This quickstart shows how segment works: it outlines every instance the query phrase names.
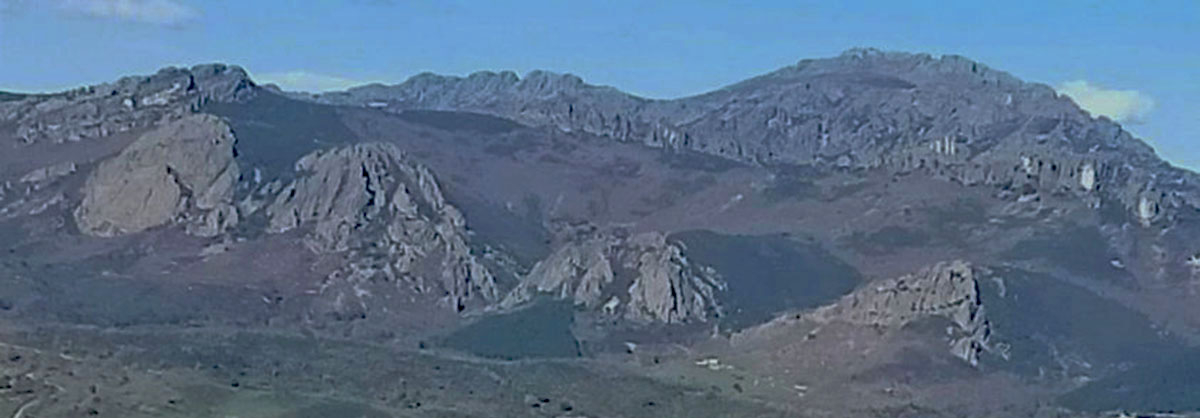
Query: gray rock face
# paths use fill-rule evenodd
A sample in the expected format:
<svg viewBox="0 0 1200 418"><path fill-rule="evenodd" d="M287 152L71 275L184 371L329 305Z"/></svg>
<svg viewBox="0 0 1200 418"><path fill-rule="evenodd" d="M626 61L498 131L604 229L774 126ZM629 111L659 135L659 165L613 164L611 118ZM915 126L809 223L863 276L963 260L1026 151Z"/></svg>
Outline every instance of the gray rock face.
<svg viewBox="0 0 1200 418"><path fill-rule="evenodd" d="M59 94L26 96L19 100L0 102L0 122L12 122L16 127L15 137L26 143L78 141L87 138L96 138L151 125L168 115L180 116L210 101L230 101L246 99L254 93L254 86L245 71L238 67L219 64L194 66L190 69L166 68L150 76L125 77L116 82L81 88Z"/></svg>
<svg viewBox="0 0 1200 418"><path fill-rule="evenodd" d="M471 252L466 240L465 222L459 210L446 202L432 173L425 167L411 162L402 151L390 144L370 143L314 152L296 162L297 178L279 191L265 211L269 223L268 232L280 233L299 228L304 230L308 247L317 253L347 253L347 267L333 275L323 290L340 293L334 311L369 306L364 299L381 293L412 288L421 293L440 295L445 303L461 311L472 305L497 300L498 291L493 275Z"/></svg>
<svg viewBox="0 0 1200 418"><path fill-rule="evenodd" d="M395 86L372 85L305 98L328 103L366 105L396 111L411 109L461 110L496 115L528 124L590 133L672 149L686 149L764 165L794 164L855 168L882 168L899 173L921 169L964 184L982 184L1020 190L1028 185L1032 193L1068 192L1099 204L1119 205L1131 218L1144 225L1167 223L1185 208L1200 207L1200 177L1172 167L1155 156L1151 148L1105 118L1095 119L1047 86L1023 82L1010 75L958 56L933 57L927 54L890 53L868 50L851 50L835 58L810 60L706 94L673 100L650 100L629 95L611 88L586 85L576 76L534 72L521 79L512 73L480 72L464 78L422 74Z"/></svg>
<svg viewBox="0 0 1200 418"><path fill-rule="evenodd" d="M662 233L649 232L630 236L617 233L589 233L563 245L546 259L535 265L531 271L505 299L500 306L511 306L528 301L538 294L549 294L610 315L640 322L677 323L706 320L718 310L717 293L726 287L713 269L691 264L685 255L686 249L682 244L668 241Z"/></svg>
<svg viewBox="0 0 1200 418"><path fill-rule="evenodd" d="M981 353L993 350L991 339L991 325L987 318L980 294L977 276L982 273L962 260L934 265L912 275L872 283L846 296L836 304L821 308L812 314L814 318L825 321L838 320L856 324L892 328L897 328L921 319L932 317L944 317L952 322L951 343L951 353L972 365L977 365ZM1006 355L1000 347L997 354Z"/></svg>
<svg viewBox="0 0 1200 418"><path fill-rule="evenodd" d="M239 169L234 160L235 139L227 124L212 115L192 114L164 124L142 136L118 155L101 163L89 176L82 191L84 198L73 214L81 232L98 236L114 236L138 232L174 221L185 223L190 233L201 236L213 236L238 223L238 213L232 204L234 189L239 177Z"/></svg>

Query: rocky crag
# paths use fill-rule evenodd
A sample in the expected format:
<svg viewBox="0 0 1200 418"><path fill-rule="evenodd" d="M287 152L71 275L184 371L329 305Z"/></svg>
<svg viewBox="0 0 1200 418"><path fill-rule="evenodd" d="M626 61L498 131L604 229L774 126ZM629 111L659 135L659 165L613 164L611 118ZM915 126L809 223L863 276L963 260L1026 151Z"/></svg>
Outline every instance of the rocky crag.
<svg viewBox="0 0 1200 418"><path fill-rule="evenodd" d="M973 366L978 364L980 356L987 351L1007 357L1006 346L992 341L992 327L983 305L978 278L987 272L962 261L938 263L911 275L874 282L846 296L835 304L823 307L805 316L818 322L841 321L859 325L895 329L928 318L939 317L950 321L950 352Z"/></svg>
<svg viewBox="0 0 1200 418"><path fill-rule="evenodd" d="M597 231L589 229L569 239L548 257L535 265L532 270L504 300L500 306L508 307L528 301L538 294L548 294L608 315L640 322L679 323L708 320L720 312L719 295L726 285L712 268L691 263L685 255L686 249L682 243L670 241L661 233L649 232L631 235L622 231Z"/></svg>
<svg viewBox="0 0 1200 418"><path fill-rule="evenodd" d="M497 300L499 291L492 273L470 252L463 215L445 200L433 174L425 167L411 162L401 150L389 144L369 143L310 153L296 163L297 178L273 194L274 185L266 185L263 195L274 195L264 210L270 233L282 233L295 229L305 229L305 244L316 253L347 253L346 265L327 279L321 291L335 294L333 312L343 312L349 309L369 309L371 298L408 289L439 296L444 303L458 311Z"/></svg>

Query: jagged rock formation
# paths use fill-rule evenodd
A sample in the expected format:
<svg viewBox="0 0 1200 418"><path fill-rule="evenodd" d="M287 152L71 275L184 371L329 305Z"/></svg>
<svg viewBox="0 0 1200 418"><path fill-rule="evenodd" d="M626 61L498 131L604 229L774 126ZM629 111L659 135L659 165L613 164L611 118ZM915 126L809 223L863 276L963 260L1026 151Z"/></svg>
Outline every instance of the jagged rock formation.
<svg viewBox="0 0 1200 418"><path fill-rule="evenodd" d="M134 233L175 221L186 223L189 233L201 236L213 236L238 223L238 213L232 204L234 191L240 172L234 158L235 139L228 125L212 115L194 114L166 123L142 136L118 155L101 163L89 176L82 191L84 198L73 214L81 233L99 236L113 236ZM31 177L42 177L36 171Z"/></svg>
<svg viewBox="0 0 1200 418"><path fill-rule="evenodd" d="M460 311L472 304L491 302L499 298L494 276L471 252L466 242L465 221L458 209L446 202L432 173L426 168L410 161L401 150L390 144L369 143L315 152L302 157L296 164L297 178L279 191L265 210L269 232L280 233L299 228L306 230L305 241L309 248L320 253L349 252L347 266L328 279L322 291L337 292L335 311L340 312L355 305L366 309L366 299L379 292L410 288L420 293L440 295L445 303Z"/></svg>
<svg viewBox="0 0 1200 418"><path fill-rule="evenodd" d="M531 125L586 132L664 148L687 149L763 165L794 164L840 167L883 168L896 172L923 170L965 184L984 184L1018 191L1016 196L1043 193L1071 193L1094 205L1118 205L1139 224L1167 223L1185 208L1200 207L1200 177L1172 167L1155 156L1151 148L1105 118L1095 119L1047 86L1023 82L1008 74L958 56L933 57L927 54L890 53L858 48L835 58L809 60L705 94L674 100L646 100L610 88L587 85L575 76L534 71L521 79L513 73L480 72L465 78L421 74L397 86L372 85L305 98L328 103L366 105L396 111L411 109L461 110L496 115Z"/></svg>
<svg viewBox="0 0 1200 418"><path fill-rule="evenodd" d="M81 88L58 94L24 96L17 100L0 101L0 122L13 122L16 128L15 137L24 143L77 141L87 138L96 138L152 125L168 115L178 116L199 108L208 101L231 101L245 99L254 94L254 86L245 71L238 67L219 64L207 64L186 69L169 67L149 76L124 77L116 82Z"/></svg>
<svg viewBox="0 0 1200 418"><path fill-rule="evenodd" d="M931 317L944 317L952 322L951 349L952 354L975 366L983 352L993 350L991 339L992 326L987 318L981 297L977 277L982 272L965 262L955 261L938 264L911 275L872 283L846 296L836 304L821 308L814 312L811 317L823 321L843 321L856 324L892 328L900 327L915 321ZM996 350L999 355L1006 355L1002 348Z"/></svg>
<svg viewBox="0 0 1200 418"><path fill-rule="evenodd" d="M619 232L588 232L566 243L544 260L536 264L532 270L504 300L501 306L512 306L529 300L538 294L549 294L600 311L605 314L642 322L679 323L691 321L704 321L719 310L717 294L726 286L713 269L690 263L685 254L686 249L681 243L668 241L662 233L650 232L630 236Z"/></svg>

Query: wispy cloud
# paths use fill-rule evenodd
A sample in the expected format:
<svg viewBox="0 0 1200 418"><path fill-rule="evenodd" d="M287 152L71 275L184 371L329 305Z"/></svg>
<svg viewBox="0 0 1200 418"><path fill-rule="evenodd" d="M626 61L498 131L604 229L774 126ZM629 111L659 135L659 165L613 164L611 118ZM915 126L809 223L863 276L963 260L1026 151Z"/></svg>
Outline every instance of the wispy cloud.
<svg viewBox="0 0 1200 418"><path fill-rule="evenodd" d="M170 26L185 23L199 17L201 12L177 0L57 0L59 10L70 13L105 19L112 19Z"/></svg>
<svg viewBox="0 0 1200 418"><path fill-rule="evenodd" d="M1119 122L1131 124L1136 124L1144 122L1146 115L1152 111L1156 105L1154 100L1147 95L1136 90L1123 90L1107 89L1082 80L1063 82L1057 88L1058 92L1069 96L1081 107L1094 115L1102 115Z"/></svg>
<svg viewBox="0 0 1200 418"><path fill-rule="evenodd" d="M351 87L371 83L372 81L350 79L342 77L315 73L301 70L293 71L258 74L254 78L261 83L274 83L284 90L292 91L319 92L338 90L344 90Z"/></svg>

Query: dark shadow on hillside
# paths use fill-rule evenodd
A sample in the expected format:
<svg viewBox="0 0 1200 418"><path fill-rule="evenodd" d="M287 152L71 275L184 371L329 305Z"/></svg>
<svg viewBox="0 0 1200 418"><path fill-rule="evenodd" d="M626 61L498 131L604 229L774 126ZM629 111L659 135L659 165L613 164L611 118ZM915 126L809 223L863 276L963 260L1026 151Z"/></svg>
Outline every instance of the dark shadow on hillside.
<svg viewBox="0 0 1200 418"><path fill-rule="evenodd" d="M486 317L453 333L441 343L445 346L484 357L508 360L514 360L526 358L563 358L578 357L580 353L578 344L570 329L573 321L574 309L572 302L565 301L540 300L531 306L517 311Z"/></svg>
<svg viewBox="0 0 1200 418"><path fill-rule="evenodd" d="M463 131L487 134L502 134L525 127L511 120L483 114L455 111L419 110L407 110L398 114L399 118L409 122L428 126L447 131Z"/></svg>
<svg viewBox="0 0 1200 418"><path fill-rule="evenodd" d="M1042 232L1032 238L1021 241L1005 254L1006 257L1018 260L1041 260L1062 268L1073 275L1090 279L1104 281L1124 286L1135 286L1133 276L1126 271L1112 265L1111 260L1117 258L1098 228L1070 225L1065 227Z"/></svg>
<svg viewBox="0 0 1200 418"><path fill-rule="evenodd" d="M683 242L686 246L686 254L693 263L714 267L728 283L728 291L720 296L725 307L724 325L734 330L764 322L784 310L813 308L828 303L849 292L859 283L861 277L857 270L840 260L815 243L804 243L782 235L756 236L724 235L709 231L690 231L673 234L670 238Z"/></svg>
<svg viewBox="0 0 1200 418"><path fill-rule="evenodd" d="M1009 345L1010 358L984 357L984 366L1013 372L1032 378L1089 378L1098 380L1061 398L1061 402L1070 408L1091 411L1124 410L1179 410L1200 408L1200 353L1190 351L1180 342L1159 333L1147 317L1114 301L1099 296L1085 289L1048 275L1011 268L1002 268L995 271L996 280L981 282L983 303L995 332L993 340Z"/></svg>
<svg viewBox="0 0 1200 418"><path fill-rule="evenodd" d="M357 138L344 124L335 107L294 100L266 92L261 92L251 99L240 103L209 103L202 110L228 119L237 138L236 150L244 172L248 172L251 167L265 169L268 179L278 176L287 177L293 170L293 164L302 156L317 149L348 143L356 142Z"/></svg>
<svg viewBox="0 0 1200 418"><path fill-rule="evenodd" d="M540 212L527 198L526 205L527 213L523 216L507 210L502 206L480 199L458 194L453 187L448 187L444 190L447 195L447 200L461 210L467 222L468 231L473 234L472 242L489 245L499 249L515 258L523 269L531 268L536 262L542 260L550 254L549 240L550 234L542 225Z"/></svg>
<svg viewBox="0 0 1200 418"><path fill-rule="evenodd" d="M929 245L933 239L926 231L893 225L884 227L876 231L868 233L857 231L844 239L847 246L862 254L874 256L892 254L899 250L915 248Z"/></svg>
<svg viewBox="0 0 1200 418"><path fill-rule="evenodd" d="M90 262L77 264L31 265L18 269L8 265L0 266L0 305L8 305L0 314L24 320L50 321L80 325L104 327L122 327L144 325L162 325L183 326L211 322L242 323L259 323L272 314L260 300L261 296L246 291L240 287L235 289L199 284L188 286L178 286L172 283L101 276Z"/></svg>
<svg viewBox="0 0 1200 418"><path fill-rule="evenodd" d="M1192 350L1184 353L1152 359L1148 363L1139 365L1126 372L1090 383L1059 398L1059 402L1069 408L1085 411L1096 412L1117 410L1167 412L1200 412L1200 350Z"/></svg>

